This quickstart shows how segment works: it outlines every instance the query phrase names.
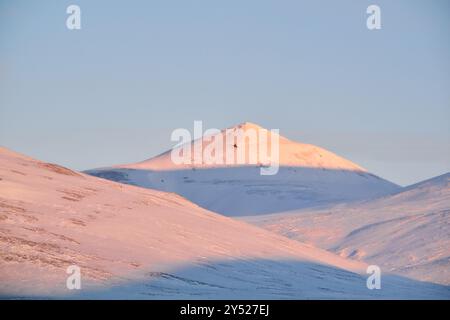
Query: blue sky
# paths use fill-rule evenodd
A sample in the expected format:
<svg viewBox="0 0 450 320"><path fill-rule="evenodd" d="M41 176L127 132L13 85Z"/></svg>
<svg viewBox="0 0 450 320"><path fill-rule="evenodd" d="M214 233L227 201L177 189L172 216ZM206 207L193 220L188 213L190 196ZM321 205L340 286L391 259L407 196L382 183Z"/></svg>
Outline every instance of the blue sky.
<svg viewBox="0 0 450 320"><path fill-rule="evenodd" d="M408 184L450 171L450 4L447 0L419 1L233 1L75 1L0 1L0 144L31 156L77 169L85 169L146 159L171 147L170 134L176 127L192 128L194 120L203 120L206 127L222 128L246 121L254 122L268 128L279 128L282 134L292 139L321 146L364 166L372 172L399 184ZM80 5L82 12L82 30L71 31L66 28L66 7L71 4ZM374 3L381 7L382 30L370 31L366 28L366 7Z"/></svg>

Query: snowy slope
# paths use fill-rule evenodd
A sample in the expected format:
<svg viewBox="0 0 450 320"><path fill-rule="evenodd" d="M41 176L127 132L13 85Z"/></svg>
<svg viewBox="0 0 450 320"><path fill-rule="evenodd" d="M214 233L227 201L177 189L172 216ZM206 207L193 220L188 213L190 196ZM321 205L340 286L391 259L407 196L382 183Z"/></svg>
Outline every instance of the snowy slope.
<svg viewBox="0 0 450 320"><path fill-rule="evenodd" d="M280 136L280 171L275 175L260 175L260 167L263 163L242 166L225 164L221 165L202 164L178 165L173 163L170 156L171 150L156 157L143 162L87 171L88 174L148 188L177 193L205 208L229 216L240 216L264 214L368 198L390 193L400 188L396 185L369 173L359 166L324 149L311 145L294 142ZM228 129L232 131L242 129L245 133L248 129L265 131L267 130L249 122ZM249 153L258 152L255 158L260 159L259 149L248 144L244 146L235 146L245 148L248 164L250 158ZM210 143L199 139L190 144L193 151L196 144L208 145ZM223 130L214 136L224 137L227 131ZM209 141L214 141L211 137Z"/></svg>
<svg viewBox="0 0 450 320"><path fill-rule="evenodd" d="M78 173L56 165L41 162L0 148L0 295L4 297L41 297L140 298L147 299L170 298L272 298L448 298L448 288L388 275L383 276L383 290L367 290L364 277L361 273L365 270L365 264L340 257L336 255L202 209L177 195L119 184ZM82 275L82 290L74 292L66 289L66 268L70 265L79 265Z"/></svg>
<svg viewBox="0 0 450 320"><path fill-rule="evenodd" d="M366 172L366 170L359 166L322 148L313 145L295 142L251 122L246 122L230 128L224 129L217 134L206 135L207 139L198 139L191 142L191 150L196 150L196 145L200 145L204 148L217 138L226 141L227 129L229 135L240 129L245 133L252 131L259 134L260 132L267 135L268 155L272 155L270 151L272 133L279 139L279 162L280 166L291 167L298 167L324 169L347 170L362 172ZM203 158L200 164L193 163L188 165L182 164L174 164L171 158L171 150L157 156L141 162L130 164L115 166L126 168L154 170L156 171L169 170L175 170L197 168L214 168L221 167L240 166L237 164L226 164L226 155L225 148L222 157L222 164L208 164ZM259 155L262 151L258 147L259 140L254 140L248 139L245 146L237 145L233 152L235 160L241 147L245 148L246 164L250 164L249 152L254 152L258 154L257 159L262 159ZM191 158L193 159L194 155L192 151Z"/></svg>
<svg viewBox="0 0 450 320"><path fill-rule="evenodd" d="M405 188L400 192L374 200L336 206L318 210L306 210L246 219L246 220L272 231L298 240L307 242L336 252L342 256L380 265L383 270L394 272L421 280L450 285L450 172L443 175Z"/></svg>

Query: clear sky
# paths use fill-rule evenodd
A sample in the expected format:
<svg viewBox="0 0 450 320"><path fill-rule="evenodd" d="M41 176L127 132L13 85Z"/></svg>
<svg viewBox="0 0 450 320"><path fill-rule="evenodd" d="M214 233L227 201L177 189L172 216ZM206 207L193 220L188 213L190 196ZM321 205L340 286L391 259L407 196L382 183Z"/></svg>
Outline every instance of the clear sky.
<svg viewBox="0 0 450 320"><path fill-rule="evenodd" d="M315 144L328 149L391 181L404 185L450 171L450 2L446 0L370 1L298 1L173 0L147 1L17 1L0 0L0 144L42 160L58 163L78 170L145 159L171 148L170 134L176 127L193 128L193 120L203 120L206 127L222 128L246 121L255 122L267 128L279 128L282 135L297 141ZM382 30L369 31L366 26L366 7L375 3L381 7ZM81 30L71 31L66 28L66 7L74 3L81 7Z"/></svg>

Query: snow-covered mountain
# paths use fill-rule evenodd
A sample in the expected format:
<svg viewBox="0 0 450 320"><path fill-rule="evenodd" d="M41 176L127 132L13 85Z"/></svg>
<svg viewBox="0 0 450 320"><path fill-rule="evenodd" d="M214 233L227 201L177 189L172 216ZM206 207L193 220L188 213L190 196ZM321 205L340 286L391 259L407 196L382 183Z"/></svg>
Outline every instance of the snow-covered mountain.
<svg viewBox="0 0 450 320"><path fill-rule="evenodd" d="M138 186L177 193L207 209L229 216L257 215L368 198L390 193L399 190L399 186L371 174L359 166L326 150L316 146L295 142L279 135L279 171L274 175L261 175L261 167L266 166L265 162L251 162L251 158L256 159L263 158L258 142L248 139L244 145L235 144L234 156L244 148L245 161L244 165L223 164L210 164L203 162L187 164L175 164L171 157L171 150L153 158L141 162L86 171L88 174ZM189 143L189 150L195 150L198 145L205 148L216 140L225 140L228 133L240 130L246 133L252 130L258 132L268 132L268 141L272 141L272 135L278 135L249 122L209 135L207 139L200 138ZM268 143L268 150L272 146Z"/></svg>
<svg viewBox="0 0 450 320"><path fill-rule="evenodd" d="M421 280L450 285L450 173L448 173L405 188L399 192L373 200L313 210L304 210L250 218L245 220L287 237L329 249L345 257L380 265L381 269Z"/></svg>
<svg viewBox="0 0 450 320"><path fill-rule="evenodd" d="M22 298L40 297L177 299L244 298L286 299L291 298L448 298L449 288L384 274L381 290L367 290L366 285L365 264L347 259L320 249L294 241L248 224L207 211L174 194L124 185L96 178L55 165L38 161L0 147L0 296ZM81 269L81 290L69 291L66 287L66 267L77 264Z"/></svg>
<svg viewBox="0 0 450 320"><path fill-rule="evenodd" d="M279 140L279 165L286 167L297 167L323 169L346 170L361 172L366 172L366 170L359 166L322 148L313 145L300 143L292 141L280 135L251 122L245 122L233 127L224 129L220 131L189 142L191 150L195 150L199 144L203 149L216 140L226 141L227 135L229 136L239 130L245 133L252 132L256 134L260 133L266 135L268 149L266 153L270 156L271 152L270 148L273 135ZM239 166L239 164L230 164L226 163L226 159L225 144L223 144L222 163L209 164L203 157L201 163L183 164L175 164L171 158L171 150L152 158L136 163L116 166L116 167L151 170L160 171L164 170L197 169ZM257 162L262 158L261 153L265 153L259 147L259 139L249 139L250 133L245 140L245 145L236 144L232 151L235 159L241 147L245 150L245 165L250 165L250 160L249 153L255 153ZM190 156L194 161L194 151ZM258 162L258 166L264 164Z"/></svg>

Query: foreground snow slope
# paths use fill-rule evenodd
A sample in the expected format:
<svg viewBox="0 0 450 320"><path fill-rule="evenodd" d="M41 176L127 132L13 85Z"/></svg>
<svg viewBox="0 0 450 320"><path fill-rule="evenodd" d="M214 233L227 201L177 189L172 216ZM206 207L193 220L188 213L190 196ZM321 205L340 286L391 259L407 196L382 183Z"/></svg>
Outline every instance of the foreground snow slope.
<svg viewBox="0 0 450 320"><path fill-rule="evenodd" d="M0 292L3 297L53 297L57 296L103 298L245 298L448 298L449 288L387 275L383 279L383 289L370 291L366 288L363 263L349 260L333 254L202 209L177 195L119 184L78 173L56 165L40 162L4 149L0 149ZM66 268L70 265L79 265L82 275L82 290L74 292L66 289Z"/></svg>
<svg viewBox="0 0 450 320"><path fill-rule="evenodd" d="M170 151L151 159L138 163L87 171L88 174L138 186L177 193L205 208L229 216L240 216L264 214L353 200L370 198L399 190L398 186L371 174L355 164L319 147L295 142L280 136L280 171L275 175L260 175L261 164L240 166L234 165L215 165L205 164L179 165L172 163ZM233 132L241 128L245 133L249 130L267 130L251 123L245 123L228 129ZM236 149L245 148L247 162L250 158L248 154L256 152L255 158L260 159L259 148L252 148L253 144L248 143L244 146L236 145ZM191 143L191 151L198 144L205 146L211 143L198 139ZM227 132L224 130L213 137L223 138Z"/></svg>
<svg viewBox="0 0 450 320"><path fill-rule="evenodd" d="M407 187L403 191L374 200L336 206L323 209L299 211L246 219L249 221L272 231L294 239L307 242L336 252L342 256L380 265L384 271L394 272L421 280L450 285L450 172L441 176Z"/></svg>

